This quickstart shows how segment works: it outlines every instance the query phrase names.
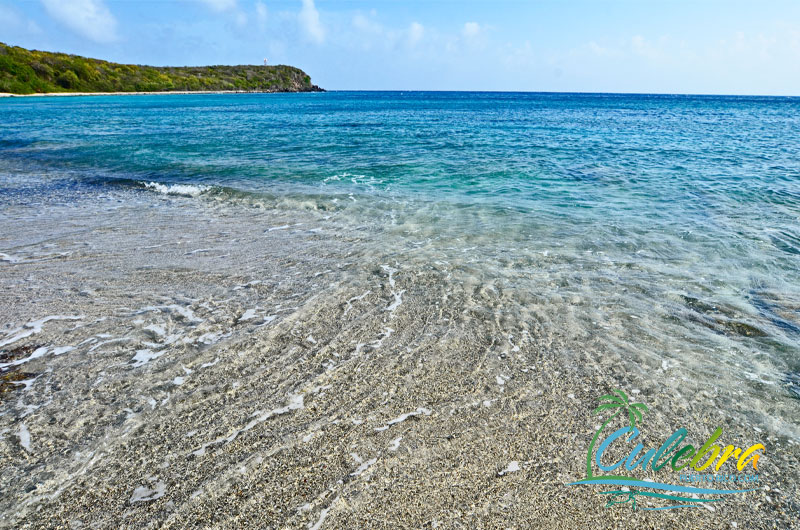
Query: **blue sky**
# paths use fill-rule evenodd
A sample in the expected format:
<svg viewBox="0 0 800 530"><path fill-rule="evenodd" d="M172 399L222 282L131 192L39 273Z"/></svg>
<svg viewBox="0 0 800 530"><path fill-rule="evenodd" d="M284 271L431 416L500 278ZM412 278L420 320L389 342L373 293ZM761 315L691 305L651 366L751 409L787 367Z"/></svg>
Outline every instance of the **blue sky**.
<svg viewBox="0 0 800 530"><path fill-rule="evenodd" d="M475 90L750 94L800 95L800 1L674 0L481 1L239 0L152 1L76 0L0 1L0 41L31 48L79 54L121 62L160 65L259 64L266 57L271 64L290 64L304 69L318 85L328 89Z"/></svg>

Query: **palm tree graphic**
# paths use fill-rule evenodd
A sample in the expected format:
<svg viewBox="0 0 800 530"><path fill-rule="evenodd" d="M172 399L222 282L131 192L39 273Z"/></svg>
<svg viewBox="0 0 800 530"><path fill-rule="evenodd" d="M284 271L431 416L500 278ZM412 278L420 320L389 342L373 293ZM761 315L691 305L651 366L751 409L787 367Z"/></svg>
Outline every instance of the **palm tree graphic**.
<svg viewBox="0 0 800 530"><path fill-rule="evenodd" d="M596 416L606 410L614 410L614 412L601 426L596 432L589 447L587 455L587 479L594 478L592 471L591 464L592 455L594 451L594 446L607 425L624 412L627 411L631 430L636 427L637 423L641 423L643 419L643 414L648 411L647 406L642 403L630 403L628 396L621 390L615 389L612 394L604 395L599 398L599 405L593 412Z"/></svg>
<svg viewBox="0 0 800 530"><path fill-rule="evenodd" d="M694 506L698 503L709 503L720 502L723 498L700 498L696 494L712 494L725 495L748 492L753 490L733 490L688 488L647 481L635 477L616 475L593 475L591 463L596 444L607 426L623 413L627 413L627 421L631 431L643 421L643 415L648 412L648 407L641 403L631 403L627 395L622 390L616 389L611 392L613 393L599 397L599 404L592 414L609 414L604 411L614 411L597 430L588 449L586 461L587 478L568 484L572 485L605 485L628 486L617 490L601 491L600 493L608 496L605 508L616 505L629 504L637 511L637 497L642 496L649 498L681 502L679 504L657 507L646 507L645 510L661 510ZM692 496L682 494L692 492ZM652 489L658 491L646 491Z"/></svg>

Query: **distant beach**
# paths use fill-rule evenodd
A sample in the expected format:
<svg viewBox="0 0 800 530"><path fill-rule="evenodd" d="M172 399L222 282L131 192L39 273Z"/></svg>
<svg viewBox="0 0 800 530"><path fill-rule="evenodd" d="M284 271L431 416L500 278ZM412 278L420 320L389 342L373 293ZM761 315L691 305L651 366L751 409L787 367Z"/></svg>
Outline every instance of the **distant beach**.
<svg viewBox="0 0 800 530"><path fill-rule="evenodd" d="M16 94L0 92L0 97L28 97L51 96L107 96L130 95L180 95L203 94L254 94L285 93L280 91L180 91L137 91L133 92L54 92L26 94Z"/></svg>

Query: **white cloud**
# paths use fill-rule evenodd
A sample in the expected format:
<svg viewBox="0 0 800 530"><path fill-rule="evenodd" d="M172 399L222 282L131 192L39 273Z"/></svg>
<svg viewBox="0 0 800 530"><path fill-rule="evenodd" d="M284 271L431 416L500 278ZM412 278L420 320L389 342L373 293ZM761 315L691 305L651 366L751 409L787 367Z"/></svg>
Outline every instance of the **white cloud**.
<svg viewBox="0 0 800 530"><path fill-rule="evenodd" d="M236 8L237 2L236 0L200 0L205 4L214 11L221 12L227 11Z"/></svg>
<svg viewBox="0 0 800 530"><path fill-rule="evenodd" d="M481 33L481 28L479 24L475 22L466 22L462 30L462 35L467 38L472 38L477 36Z"/></svg>
<svg viewBox="0 0 800 530"><path fill-rule="evenodd" d="M424 28L421 24L417 22L413 22L410 26L408 32L408 42L409 46L413 47L421 41L424 36Z"/></svg>
<svg viewBox="0 0 800 530"><path fill-rule="evenodd" d="M71 0L67 2L60 0L41 0L49 15L79 34L97 42L110 42L116 40L117 21L102 0Z"/></svg>
<svg viewBox="0 0 800 530"><path fill-rule="evenodd" d="M238 10L235 14L235 18L234 18L236 25L240 28L242 28L246 26L248 21L247 15L243 12Z"/></svg>
<svg viewBox="0 0 800 530"><path fill-rule="evenodd" d="M612 53L610 49L603 46L594 41L590 41L587 45L588 48L591 53L599 57L608 56Z"/></svg>
<svg viewBox="0 0 800 530"><path fill-rule="evenodd" d="M317 43L322 43L325 38L325 32L320 20L319 13L314 4L314 0L302 0L302 8L298 15L299 22L306 35L313 41Z"/></svg>
<svg viewBox="0 0 800 530"><path fill-rule="evenodd" d="M267 6L262 2L258 1L255 5L257 20L259 25L262 29L266 24L268 16Z"/></svg>
<svg viewBox="0 0 800 530"><path fill-rule="evenodd" d="M352 25L357 29L365 33L369 33L378 34L382 33L383 29L380 24L372 20L366 16L361 13L357 13L352 20Z"/></svg>

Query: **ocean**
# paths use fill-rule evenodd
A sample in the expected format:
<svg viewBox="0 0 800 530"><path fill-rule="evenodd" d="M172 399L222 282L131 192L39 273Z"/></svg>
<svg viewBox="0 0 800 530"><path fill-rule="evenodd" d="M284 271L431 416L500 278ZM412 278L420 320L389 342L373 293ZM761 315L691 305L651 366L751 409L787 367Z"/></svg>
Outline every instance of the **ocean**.
<svg viewBox="0 0 800 530"><path fill-rule="evenodd" d="M267 520L282 527L323 521L336 499L360 495L366 511L372 494L355 483L387 455L366 442L395 416L416 425L463 410L512 421L548 387L566 416L585 409L599 384L618 387L695 421L718 416L731 428L796 450L800 431L800 99L779 97L463 92L329 92L317 94L221 94L14 98L0 100L0 326L1 368L20 374L0 405L2 444L22 442L35 464L7 463L0 486L17 494L0 499L0 510L20 522L42 501L67 512L77 499L66 494L85 468L130 487L122 496L134 507L172 492L176 513L195 513L189 496L204 491L227 509L221 491L239 479L239 466L266 467L264 448L291 453L318 442L338 455L343 485L333 475L306 498L307 511L294 493L271 492L296 511ZM411 450L429 469L434 458L420 441ZM126 455L126 449L129 437L138 437L147 456ZM260 426L276 421L262 440L241 448ZM198 463L213 451L227 451L225 464ZM152 480L132 475L164 461ZM399 447L414 438L385 435ZM497 465L503 468L513 456L504 450ZM458 425L482 425L476 416Z"/></svg>

